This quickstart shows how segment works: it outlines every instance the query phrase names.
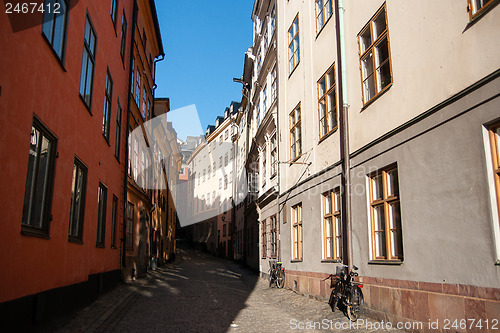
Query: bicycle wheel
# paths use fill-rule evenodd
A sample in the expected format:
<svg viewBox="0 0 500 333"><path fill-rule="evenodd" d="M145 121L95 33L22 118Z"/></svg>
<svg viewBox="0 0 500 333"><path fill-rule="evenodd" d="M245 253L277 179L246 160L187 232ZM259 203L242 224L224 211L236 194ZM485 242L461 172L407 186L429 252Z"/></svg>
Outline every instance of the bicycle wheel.
<svg viewBox="0 0 500 333"><path fill-rule="evenodd" d="M273 287L272 286L274 283L276 278L275 277L275 271L273 270L271 270L269 276L269 287Z"/></svg>
<svg viewBox="0 0 500 333"><path fill-rule="evenodd" d="M282 270L281 270L277 272L277 275L276 284L278 288L283 288L285 283L285 272Z"/></svg>
<svg viewBox="0 0 500 333"><path fill-rule="evenodd" d="M356 321L361 315L363 304L363 295L361 289L357 286L353 286L347 300L347 314L348 318L352 321Z"/></svg>

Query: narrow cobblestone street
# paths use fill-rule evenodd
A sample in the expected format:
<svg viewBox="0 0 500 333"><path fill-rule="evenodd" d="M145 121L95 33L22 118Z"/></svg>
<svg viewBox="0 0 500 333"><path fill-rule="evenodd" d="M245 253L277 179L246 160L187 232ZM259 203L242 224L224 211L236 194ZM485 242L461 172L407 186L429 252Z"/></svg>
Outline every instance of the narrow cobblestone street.
<svg viewBox="0 0 500 333"><path fill-rule="evenodd" d="M266 280L258 278L256 274L229 261L216 258L181 246L175 263L164 266L155 271L150 272L147 278L138 280L131 284L120 286L111 292L104 295L91 305L78 313L58 331L61 332L258 332L281 332L300 331L302 327L306 331L317 331L326 330L344 332L381 332L380 325L366 324L351 327L347 318L340 312L332 313L328 304L295 293L289 290L269 288ZM316 321L316 329L310 326Z"/></svg>

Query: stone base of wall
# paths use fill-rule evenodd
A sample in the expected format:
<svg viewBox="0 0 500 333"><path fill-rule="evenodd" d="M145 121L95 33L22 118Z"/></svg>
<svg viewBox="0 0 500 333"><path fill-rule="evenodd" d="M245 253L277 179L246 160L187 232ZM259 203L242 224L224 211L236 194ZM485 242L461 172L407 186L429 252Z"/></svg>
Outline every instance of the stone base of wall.
<svg viewBox="0 0 500 333"><path fill-rule="evenodd" d="M412 332L500 332L500 288L488 288L465 285L398 280L367 277L360 277L359 282L363 284L363 291L365 302L365 315L385 322L391 322L395 328L399 324L402 329ZM286 271L286 280L285 287L301 294L321 300L327 301L331 292L330 280L324 280L329 274L295 271Z"/></svg>

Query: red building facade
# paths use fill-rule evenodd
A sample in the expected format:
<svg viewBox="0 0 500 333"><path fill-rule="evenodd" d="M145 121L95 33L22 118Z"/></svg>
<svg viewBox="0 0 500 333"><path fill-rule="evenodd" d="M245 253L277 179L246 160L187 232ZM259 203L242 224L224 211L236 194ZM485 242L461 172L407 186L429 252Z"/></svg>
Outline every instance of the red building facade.
<svg viewBox="0 0 500 333"><path fill-rule="evenodd" d="M0 232L3 269L0 275L0 311L9 323L29 324L33 321L44 322L49 318L84 304L119 281L122 262L124 212L126 193L126 139L130 73L130 57L134 0L89 1L58 0L54 2L47 1L43 16L27 18L39 22L21 30L16 29L13 19L3 10L0 14L0 43L2 50L0 57L0 118L4 126L1 132L0 158L3 178L0 195L5 206Z"/></svg>

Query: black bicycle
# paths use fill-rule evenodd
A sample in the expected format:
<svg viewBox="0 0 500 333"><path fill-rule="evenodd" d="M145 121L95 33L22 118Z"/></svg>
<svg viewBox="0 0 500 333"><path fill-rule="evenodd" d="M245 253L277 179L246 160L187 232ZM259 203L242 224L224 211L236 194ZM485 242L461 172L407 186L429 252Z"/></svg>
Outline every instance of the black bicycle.
<svg viewBox="0 0 500 333"><path fill-rule="evenodd" d="M283 267L282 266L282 262L277 261L273 260L275 261L269 261L270 268L269 269L269 285L271 288L274 283L278 288L283 288L285 283L285 272Z"/></svg>
<svg viewBox="0 0 500 333"><path fill-rule="evenodd" d="M361 289L363 285L352 280L359 275L354 271L359 270L355 265L350 272L347 265L342 265L337 267L337 274L328 276L325 280L330 279L331 283L330 287L333 288L329 300L329 304L333 312L335 312L337 306L346 313L348 318L352 321L356 321L361 315L364 302L363 294Z"/></svg>

